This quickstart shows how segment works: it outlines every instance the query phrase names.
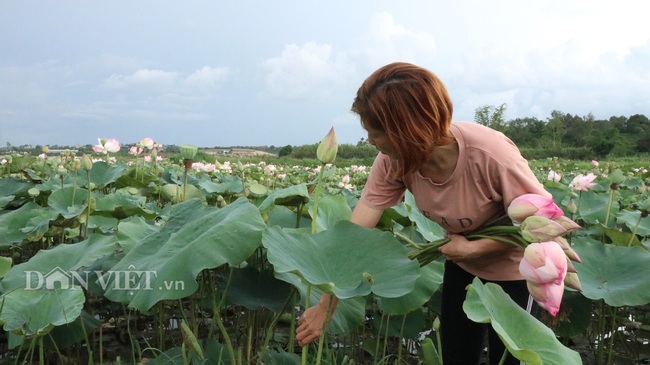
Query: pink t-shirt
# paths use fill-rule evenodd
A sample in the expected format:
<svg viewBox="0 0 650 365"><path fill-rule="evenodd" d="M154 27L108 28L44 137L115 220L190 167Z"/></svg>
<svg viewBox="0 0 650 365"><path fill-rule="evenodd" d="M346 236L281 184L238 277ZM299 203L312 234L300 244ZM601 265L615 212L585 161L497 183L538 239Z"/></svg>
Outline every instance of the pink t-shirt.
<svg viewBox="0 0 650 365"><path fill-rule="evenodd" d="M528 164L512 141L501 133L481 125L467 122L457 122L451 124L451 131L459 146L459 156L456 168L448 180L442 183L435 183L418 172L408 174L397 180L390 179L389 174L391 159L386 155L380 153L376 158L360 199L367 206L377 209L386 209L401 202L406 188L413 194L418 208L426 217L439 224L447 231L457 233L472 231L495 219L504 215L510 202L518 196L529 193L551 196L531 171ZM481 278L491 280L523 280L517 267L523 255L522 250L514 246L511 250L497 254L487 255L475 260L469 260L457 263L465 270Z"/></svg>

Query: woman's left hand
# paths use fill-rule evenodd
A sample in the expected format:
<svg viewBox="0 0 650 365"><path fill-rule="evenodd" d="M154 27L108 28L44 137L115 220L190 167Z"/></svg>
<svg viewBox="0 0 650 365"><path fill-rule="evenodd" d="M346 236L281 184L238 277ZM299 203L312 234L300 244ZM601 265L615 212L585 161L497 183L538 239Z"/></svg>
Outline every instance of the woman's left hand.
<svg viewBox="0 0 650 365"><path fill-rule="evenodd" d="M470 242L465 236L458 234L451 234L451 233L446 236L451 240L449 242L441 246L439 250L446 259L456 263L461 261L474 259L478 257L476 242Z"/></svg>

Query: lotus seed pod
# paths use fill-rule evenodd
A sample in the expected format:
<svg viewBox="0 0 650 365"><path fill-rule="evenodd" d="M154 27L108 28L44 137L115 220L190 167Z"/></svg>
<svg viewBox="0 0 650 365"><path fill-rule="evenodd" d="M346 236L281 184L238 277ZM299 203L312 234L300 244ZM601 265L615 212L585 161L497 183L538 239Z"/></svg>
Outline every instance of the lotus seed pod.
<svg viewBox="0 0 650 365"><path fill-rule="evenodd" d="M31 188L27 190L30 197L34 198L40 195L40 190L39 190L36 188Z"/></svg>
<svg viewBox="0 0 650 365"><path fill-rule="evenodd" d="M48 153L49 151L49 147L47 146L43 146L42 148L42 152L44 153Z"/></svg>
<svg viewBox="0 0 650 365"><path fill-rule="evenodd" d="M193 145L181 145L180 147L180 151L181 157L185 160L192 160L196 155L198 151L198 147L197 147Z"/></svg>

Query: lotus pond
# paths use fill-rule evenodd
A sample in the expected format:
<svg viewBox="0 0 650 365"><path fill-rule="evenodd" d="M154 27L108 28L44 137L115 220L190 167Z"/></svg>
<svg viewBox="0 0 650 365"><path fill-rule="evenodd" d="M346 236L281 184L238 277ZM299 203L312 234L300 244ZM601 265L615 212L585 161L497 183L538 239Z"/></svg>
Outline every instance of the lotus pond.
<svg viewBox="0 0 650 365"><path fill-rule="evenodd" d="M437 343L438 292L442 282L442 261L435 261L423 267L407 257L410 248L398 235L422 244L443 237L442 229L421 215L409 194L401 204L385 211L377 229L363 229L347 221L365 183L370 167L325 165L303 166L278 165L261 161L251 163L132 158L116 160L102 154L89 165L78 156L67 153L55 156L3 156L0 168L0 339L0 363L96 364L438 364ZM468 288L467 314L495 326L509 349L530 364L650 364L650 220L649 163L586 162L552 160L530 161L536 174L566 214L583 227L568 238L583 262L575 265L583 291L566 289L559 316L542 315L539 320L517 310L498 288L476 281ZM342 299L322 341L301 349L294 342L296 319L305 307L316 302L323 290ZM575 191L568 186L578 174L596 174L595 185L586 191Z"/></svg>

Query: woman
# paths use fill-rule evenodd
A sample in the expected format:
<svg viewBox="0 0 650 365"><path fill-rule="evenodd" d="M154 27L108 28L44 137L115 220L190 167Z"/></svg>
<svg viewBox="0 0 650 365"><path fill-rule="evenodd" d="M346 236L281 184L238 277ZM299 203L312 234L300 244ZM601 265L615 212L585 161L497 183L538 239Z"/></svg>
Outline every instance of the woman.
<svg viewBox="0 0 650 365"><path fill-rule="evenodd" d="M468 241L461 233L474 230L503 215L514 198L527 193L549 196L532 172L516 146L501 133L475 123L451 123L453 106L444 84L429 70L407 63L392 63L377 70L363 82L352 105L352 111L359 115L362 125L368 134L368 141L380 151L374 162L366 185L350 219L354 223L370 228L376 225L384 210L399 203L408 188L422 213L445 228L451 241L439 249L446 260L442 293L441 326L443 364L479 364L487 331L490 364L497 364L504 352L504 345L489 325L476 323L468 319L462 308L467 286L476 277L499 284L518 304L530 311L533 302L517 267L524 251L513 246L489 239ZM318 305L307 310L300 319L296 337L301 346L314 341L320 333L330 299L335 309L338 299L324 294ZM518 363L511 355L506 364Z"/></svg>

